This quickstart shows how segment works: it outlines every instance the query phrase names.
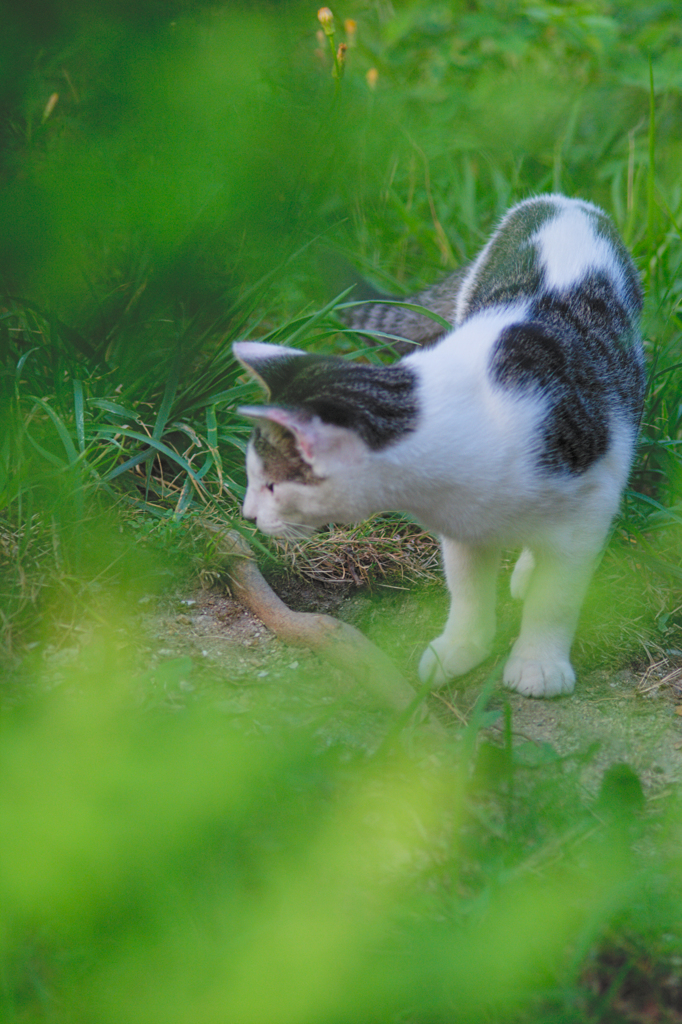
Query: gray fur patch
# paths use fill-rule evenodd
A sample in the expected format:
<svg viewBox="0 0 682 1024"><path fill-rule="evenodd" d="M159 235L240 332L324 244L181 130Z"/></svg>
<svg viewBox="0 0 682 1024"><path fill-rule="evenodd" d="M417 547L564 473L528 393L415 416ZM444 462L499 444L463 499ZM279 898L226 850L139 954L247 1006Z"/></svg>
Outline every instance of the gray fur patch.
<svg viewBox="0 0 682 1024"><path fill-rule="evenodd" d="M610 218L600 210L594 210L593 215L593 221L597 234L608 241L618 258L620 268L623 273L626 293L626 308L631 315L637 316L641 313L643 305L643 293L640 279L631 256L623 241Z"/></svg>
<svg viewBox="0 0 682 1024"><path fill-rule="evenodd" d="M483 261L476 269L475 276L468 288L461 320L492 306L505 305L524 297L537 295L541 289L543 274L536 247L529 240L543 225L557 217L560 211L555 204L546 200L538 200L517 208L506 219L503 227L492 239Z"/></svg>
<svg viewBox="0 0 682 1024"><path fill-rule="evenodd" d="M439 340L447 332L440 324L414 311L381 303L369 302L345 311L343 317L350 327L358 330L387 333L408 339L414 343L395 341L390 344L397 353L404 355L414 351L415 345L427 347ZM392 297L397 301L408 302L422 306L439 315L454 326L457 295L468 268L463 266L443 280L416 294L406 298Z"/></svg>
<svg viewBox="0 0 682 1024"><path fill-rule="evenodd" d="M594 274L565 293L543 295L534 302L527 319L503 330L491 354L490 371L493 380L500 386L516 390L536 389L550 398L550 408L544 424L540 462L543 469L581 473L606 453L609 443L609 421L614 410L624 413L635 430L639 424L645 385L643 357L633 318L619 301L613 285L605 274ZM639 303L635 297L632 314L638 313Z"/></svg>
<svg viewBox="0 0 682 1024"><path fill-rule="evenodd" d="M416 428L418 419L416 376L410 368L403 365L379 366L346 361L341 358L306 355L279 359L259 364L259 372L269 387L272 403L278 406L319 416L323 422L354 430L371 449L379 450L395 442Z"/></svg>

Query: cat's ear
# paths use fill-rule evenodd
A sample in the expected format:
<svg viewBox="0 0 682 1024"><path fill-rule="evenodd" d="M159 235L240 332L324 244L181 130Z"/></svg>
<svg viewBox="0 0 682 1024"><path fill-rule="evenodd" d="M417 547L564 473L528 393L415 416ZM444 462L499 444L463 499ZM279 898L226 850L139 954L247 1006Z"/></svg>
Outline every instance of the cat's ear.
<svg viewBox="0 0 682 1024"><path fill-rule="evenodd" d="M289 410L273 406L244 406L237 409L239 414L258 421L267 434L273 423L276 429L281 428L291 434L302 457L305 461L312 465L320 447L320 422L317 417L312 417L304 412Z"/></svg>
<svg viewBox="0 0 682 1024"><path fill-rule="evenodd" d="M279 380L285 363L290 364L292 359L307 355L303 351L289 347L259 342L240 341L233 344L232 349L233 353L238 360L248 371L264 388L268 396L272 393L274 383Z"/></svg>

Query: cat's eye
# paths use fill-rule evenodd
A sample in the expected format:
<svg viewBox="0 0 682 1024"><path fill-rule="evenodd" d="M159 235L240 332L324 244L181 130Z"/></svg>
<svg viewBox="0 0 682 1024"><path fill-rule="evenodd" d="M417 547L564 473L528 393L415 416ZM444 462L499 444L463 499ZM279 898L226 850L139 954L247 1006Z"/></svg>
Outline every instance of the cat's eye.
<svg viewBox="0 0 682 1024"><path fill-rule="evenodd" d="M265 485L266 489L270 491L270 492L274 492L274 483L270 482Z"/></svg>

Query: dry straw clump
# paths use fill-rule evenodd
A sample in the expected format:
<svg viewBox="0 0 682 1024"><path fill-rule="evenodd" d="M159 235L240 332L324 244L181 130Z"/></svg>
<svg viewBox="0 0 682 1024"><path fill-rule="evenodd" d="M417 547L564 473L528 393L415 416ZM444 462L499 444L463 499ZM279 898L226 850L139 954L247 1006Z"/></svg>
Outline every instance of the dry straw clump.
<svg viewBox="0 0 682 1024"><path fill-rule="evenodd" d="M402 519L376 516L361 525L350 527L331 526L329 531L298 542L273 540L277 553L289 570L314 581L330 584L364 586L381 585L402 589L414 584L443 584L438 542L418 525Z"/></svg>

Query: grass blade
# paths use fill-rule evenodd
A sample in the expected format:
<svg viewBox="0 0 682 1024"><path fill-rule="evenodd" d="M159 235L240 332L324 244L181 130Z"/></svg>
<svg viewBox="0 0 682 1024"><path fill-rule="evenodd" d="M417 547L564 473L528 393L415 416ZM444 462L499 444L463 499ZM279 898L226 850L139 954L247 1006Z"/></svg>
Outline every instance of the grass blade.
<svg viewBox="0 0 682 1024"><path fill-rule="evenodd" d="M39 406L46 412L54 424L65 449L69 464L72 465L77 462L79 457L70 435L65 425L61 419L44 399L37 398L35 408Z"/></svg>
<svg viewBox="0 0 682 1024"><path fill-rule="evenodd" d="M80 380L75 379L73 382L74 394L74 411L79 450L83 454L85 447L84 401L83 396L83 386Z"/></svg>
<svg viewBox="0 0 682 1024"><path fill-rule="evenodd" d="M656 141L655 108L654 76L651 56L649 53L649 114L647 192L647 242L649 258L653 260L655 245L655 216L656 212L655 189L655 155Z"/></svg>
<svg viewBox="0 0 682 1024"><path fill-rule="evenodd" d="M182 345L178 343L174 359L170 369L162 400L152 433L154 439L159 440L162 435L169 417L179 383L182 364Z"/></svg>

